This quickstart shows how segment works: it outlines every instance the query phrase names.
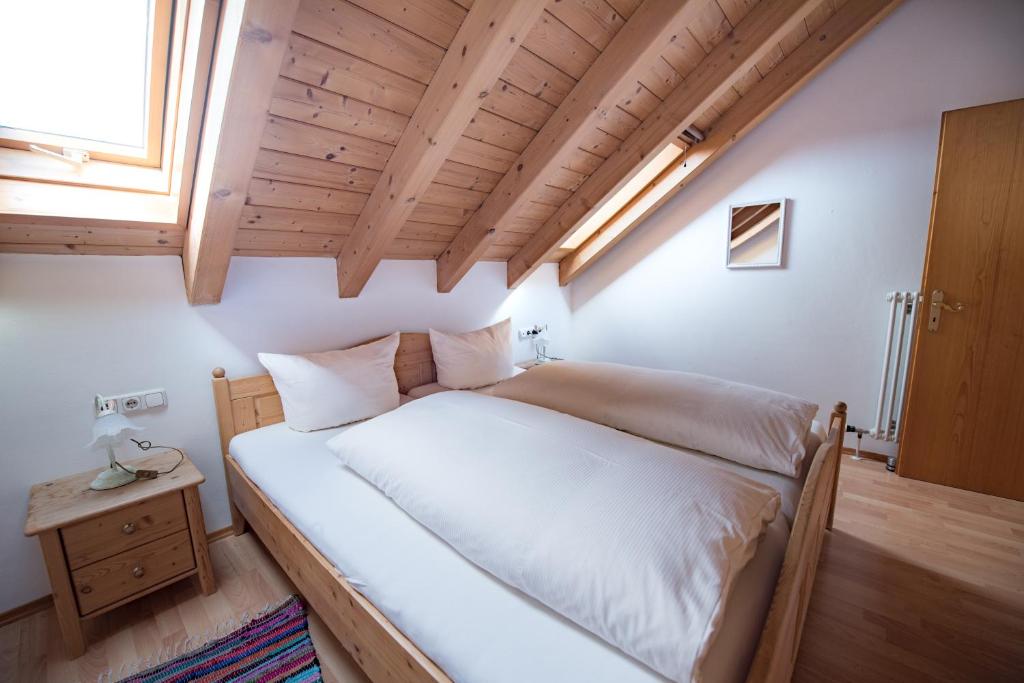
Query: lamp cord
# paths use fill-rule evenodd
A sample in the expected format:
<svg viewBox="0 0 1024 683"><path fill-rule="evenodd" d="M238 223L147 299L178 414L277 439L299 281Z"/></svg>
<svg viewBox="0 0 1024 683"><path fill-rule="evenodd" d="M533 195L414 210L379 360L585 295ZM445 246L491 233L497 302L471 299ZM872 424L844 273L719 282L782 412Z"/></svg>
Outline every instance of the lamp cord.
<svg viewBox="0 0 1024 683"><path fill-rule="evenodd" d="M155 470L157 476L169 474L176 470L180 466L184 460L184 452L175 447L163 445L154 445L151 441L145 440L141 441L133 439L130 439L140 450L145 451L155 448L159 448L176 451L179 455L179 459L175 464L165 471ZM134 473L127 469L119 462L115 460L115 464L122 470L129 473Z"/></svg>

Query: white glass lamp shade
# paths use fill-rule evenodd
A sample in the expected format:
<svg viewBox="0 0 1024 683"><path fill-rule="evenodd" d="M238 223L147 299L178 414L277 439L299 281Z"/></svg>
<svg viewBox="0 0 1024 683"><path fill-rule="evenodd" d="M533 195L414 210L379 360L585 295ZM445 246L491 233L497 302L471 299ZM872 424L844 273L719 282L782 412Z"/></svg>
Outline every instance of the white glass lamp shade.
<svg viewBox="0 0 1024 683"><path fill-rule="evenodd" d="M104 490L118 488L136 480L136 468L118 463L115 456L114 447L133 434L143 430L137 425L104 402L101 397L97 397L98 414L93 425L93 438L87 447L107 449L109 465L99 473L90 485L93 490Z"/></svg>
<svg viewBox="0 0 1024 683"><path fill-rule="evenodd" d="M532 341L536 356L535 360L538 363L544 363L547 359L546 348L550 340L546 327L538 330Z"/></svg>
<svg viewBox="0 0 1024 683"><path fill-rule="evenodd" d="M87 446L93 448L103 448L112 447L123 442L128 437L143 430L143 428L138 426L120 413L113 412L97 417L93 425L93 439Z"/></svg>

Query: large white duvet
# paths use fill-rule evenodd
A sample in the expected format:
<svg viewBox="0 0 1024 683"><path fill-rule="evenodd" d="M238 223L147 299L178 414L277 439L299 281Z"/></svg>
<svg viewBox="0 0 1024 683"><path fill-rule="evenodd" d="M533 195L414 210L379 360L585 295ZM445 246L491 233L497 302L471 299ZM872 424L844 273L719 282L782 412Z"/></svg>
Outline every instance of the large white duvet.
<svg viewBox="0 0 1024 683"><path fill-rule="evenodd" d="M718 628L729 589L755 550L760 535L779 510L780 498L776 490L671 448L543 408L467 392L449 392L422 399L343 432L327 444L341 460L468 559L677 682L700 679L701 664Z"/></svg>

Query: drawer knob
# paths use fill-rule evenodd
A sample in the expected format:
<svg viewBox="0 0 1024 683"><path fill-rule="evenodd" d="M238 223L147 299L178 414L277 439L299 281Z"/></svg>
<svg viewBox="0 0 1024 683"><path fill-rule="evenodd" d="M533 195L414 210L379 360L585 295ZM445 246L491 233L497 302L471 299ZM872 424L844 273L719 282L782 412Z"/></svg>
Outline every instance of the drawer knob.
<svg viewBox="0 0 1024 683"><path fill-rule="evenodd" d="M136 527L134 522L129 522L124 524L122 528L122 533L126 535L131 535L136 531Z"/></svg>
<svg viewBox="0 0 1024 683"><path fill-rule="evenodd" d="M90 585L84 585L80 587L80 592L83 594L88 594L92 592L92 589Z"/></svg>
<svg viewBox="0 0 1024 683"><path fill-rule="evenodd" d="M136 578L142 578L145 573L144 568L140 565L136 565L132 570L132 575Z"/></svg>

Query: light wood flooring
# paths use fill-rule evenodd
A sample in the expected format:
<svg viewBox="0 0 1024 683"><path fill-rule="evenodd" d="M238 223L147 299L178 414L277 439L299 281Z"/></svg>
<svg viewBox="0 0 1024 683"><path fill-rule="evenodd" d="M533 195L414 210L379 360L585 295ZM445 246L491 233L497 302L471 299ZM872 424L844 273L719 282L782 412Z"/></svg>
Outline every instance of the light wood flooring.
<svg viewBox="0 0 1024 683"><path fill-rule="evenodd" d="M835 531L827 536L794 678L797 682L967 681L980 683L1024 680L1024 504L895 477L878 462L843 460ZM190 636L198 636L224 622L283 599L292 590L287 580L255 539L248 534L216 541L210 547L220 591L205 598L191 582L182 582L88 623L89 651L81 658L70 663L63 653L52 608L0 628L0 681L95 681L104 670L117 668ZM354 683L366 680L314 615L310 615L313 636L328 681Z"/></svg>
<svg viewBox="0 0 1024 683"><path fill-rule="evenodd" d="M827 536L805 627L794 680L804 683L951 681L978 683L1024 680L1024 503L908 479L887 473L881 463L843 458L835 529Z"/></svg>

